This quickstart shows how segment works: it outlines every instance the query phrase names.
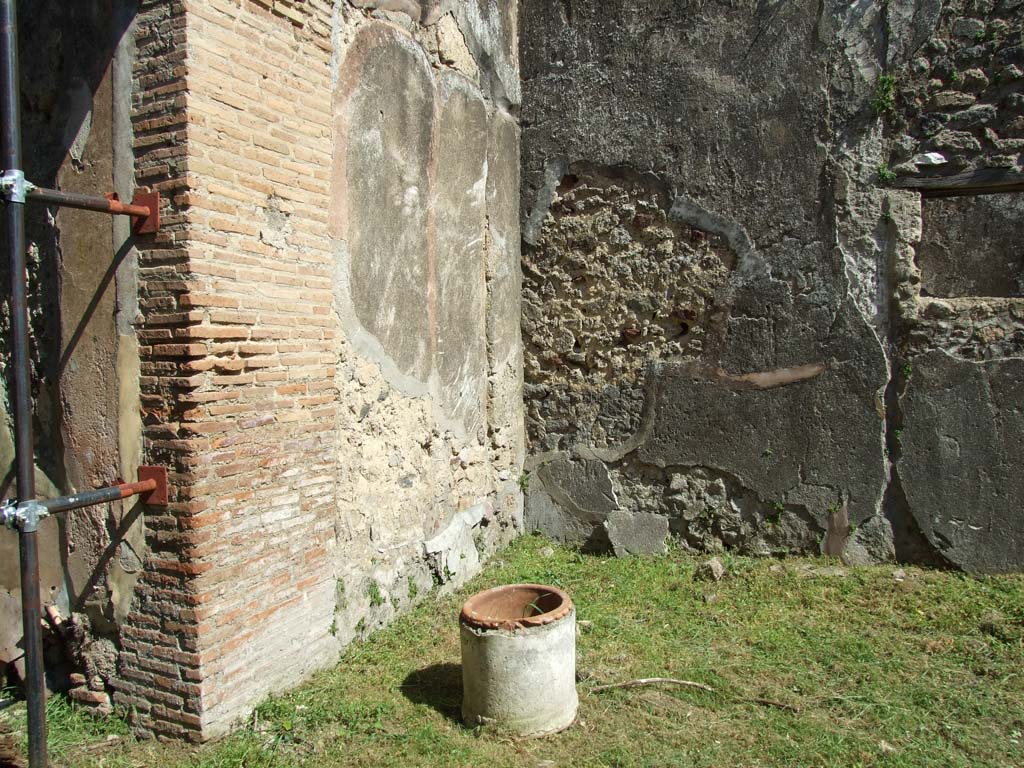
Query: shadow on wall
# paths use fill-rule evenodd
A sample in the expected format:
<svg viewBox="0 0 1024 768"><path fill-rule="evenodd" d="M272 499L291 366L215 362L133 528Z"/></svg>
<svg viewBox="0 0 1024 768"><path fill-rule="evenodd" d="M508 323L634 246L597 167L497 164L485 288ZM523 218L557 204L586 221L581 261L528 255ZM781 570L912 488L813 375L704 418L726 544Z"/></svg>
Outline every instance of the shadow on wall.
<svg viewBox="0 0 1024 768"><path fill-rule="evenodd" d="M120 0L107 12L98 12L92 3L39 3L23 0L18 3L22 120L24 171L28 180L42 187L59 188L62 171L81 172L94 121L105 120L109 104L94 105L94 100L109 71L114 52L131 25L137 3ZM60 310L62 254L61 231L52 216L54 209L30 204L26 210L26 238L29 245L29 277L30 311L37 462L57 489L67 488L66 468L63 464L63 437L56 416L60 411L59 379L73 344L63 344ZM9 358L9 319L0 316L0 357ZM5 297L10 291L7 270L0 270L0 289ZM13 457L2 469L6 487L13 477ZM13 395L12 369L8 366L5 373L8 399ZM2 403L10 421L10 403Z"/></svg>
<svg viewBox="0 0 1024 768"><path fill-rule="evenodd" d="M115 275L132 250L132 242L118 237L122 225L105 216L30 204L25 211L28 254L33 426L35 434L36 492L43 497L111 483L124 473L119 452L119 323L133 313L115 300ZM95 195L110 192L112 184L130 183L131 140L117 134L124 126L115 103L124 107L131 95L114 52L131 29L139 3L125 0L96 3L43 3L19 0L20 101L22 110L23 166L27 179L39 186ZM137 515L113 518L107 505L77 512L74 518L45 521L40 542L42 601L57 605L62 614L85 610L97 632L113 635L118 611L108 598L117 588L130 597L130 584L142 567L135 552L141 549L141 535L120 541ZM0 664L20 657L21 627L17 536L0 536ZM4 496L14 496L14 450L11 435L13 386L11 365L6 366L0 389L0 474ZM47 651L51 688L67 687L67 666L55 657L65 654L65 638L55 636ZM9 360L9 316L0 315L0 360ZM107 680L114 670L104 651L102 669L90 670ZM0 270L0 291L6 296L10 291L7 269Z"/></svg>

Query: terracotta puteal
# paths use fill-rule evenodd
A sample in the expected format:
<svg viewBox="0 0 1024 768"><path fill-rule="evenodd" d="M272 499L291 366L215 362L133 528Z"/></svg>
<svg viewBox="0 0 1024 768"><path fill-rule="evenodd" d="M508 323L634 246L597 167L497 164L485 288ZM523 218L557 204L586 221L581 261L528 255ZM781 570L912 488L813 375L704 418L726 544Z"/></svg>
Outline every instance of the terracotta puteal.
<svg viewBox="0 0 1024 768"><path fill-rule="evenodd" d="M539 737L563 730L575 720L578 704L575 682L575 609L568 595L557 587L535 584L515 584L496 587L474 594L464 605L460 614L463 686L462 717L467 726L494 725L524 737Z"/></svg>

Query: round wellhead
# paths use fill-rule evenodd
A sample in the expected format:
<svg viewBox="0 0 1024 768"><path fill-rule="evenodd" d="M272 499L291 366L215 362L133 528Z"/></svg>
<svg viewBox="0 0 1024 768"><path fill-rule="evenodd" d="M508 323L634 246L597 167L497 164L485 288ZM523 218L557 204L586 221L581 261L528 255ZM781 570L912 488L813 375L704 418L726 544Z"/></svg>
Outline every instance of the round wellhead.
<svg viewBox="0 0 1024 768"><path fill-rule="evenodd" d="M463 623L476 627L486 629L538 626L552 623L568 615L573 609L572 601L564 591L552 586L536 584L514 584L495 587L478 593L469 598L462 607L460 618Z"/></svg>
<svg viewBox="0 0 1024 768"><path fill-rule="evenodd" d="M537 737L557 732L571 725L576 716L578 701L575 685L575 610L569 595L555 587L538 584L514 584L500 586L477 593L466 601L460 614L463 690L462 716L465 723L472 726L495 725L524 737Z"/></svg>

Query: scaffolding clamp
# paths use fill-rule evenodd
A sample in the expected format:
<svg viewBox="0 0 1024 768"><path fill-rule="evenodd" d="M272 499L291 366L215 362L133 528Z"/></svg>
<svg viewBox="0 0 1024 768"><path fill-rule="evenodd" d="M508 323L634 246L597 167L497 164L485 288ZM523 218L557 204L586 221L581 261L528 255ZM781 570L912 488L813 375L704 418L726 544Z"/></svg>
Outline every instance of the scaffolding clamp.
<svg viewBox="0 0 1024 768"><path fill-rule="evenodd" d="M0 178L0 193L7 202L11 202L25 204L28 193L36 189L35 185L30 182L26 181L24 171L15 169L5 171Z"/></svg>
<svg viewBox="0 0 1024 768"><path fill-rule="evenodd" d="M12 500L5 500L0 509L0 519L5 527L25 533L32 533L38 530L39 522L50 514L47 507L35 500L16 502Z"/></svg>

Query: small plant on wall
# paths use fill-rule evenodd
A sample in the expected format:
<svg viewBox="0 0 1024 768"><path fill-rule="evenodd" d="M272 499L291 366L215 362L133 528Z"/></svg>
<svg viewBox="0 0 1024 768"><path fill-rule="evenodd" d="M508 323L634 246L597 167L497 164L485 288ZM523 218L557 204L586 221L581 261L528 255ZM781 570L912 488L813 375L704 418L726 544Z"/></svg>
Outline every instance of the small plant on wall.
<svg viewBox="0 0 1024 768"><path fill-rule="evenodd" d="M884 184L890 183L896 179L896 173L888 166L882 163L876 170L878 181Z"/></svg>
<svg viewBox="0 0 1024 768"><path fill-rule="evenodd" d="M385 601L379 584L375 581L371 580L368 587L367 592L370 602L371 607L378 607L384 604Z"/></svg>
<svg viewBox="0 0 1024 768"><path fill-rule="evenodd" d="M891 115L895 113L896 99L897 80L895 76L890 74L883 74L878 79L875 88L874 96L870 103L871 106L876 115L881 116L887 114Z"/></svg>

